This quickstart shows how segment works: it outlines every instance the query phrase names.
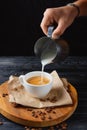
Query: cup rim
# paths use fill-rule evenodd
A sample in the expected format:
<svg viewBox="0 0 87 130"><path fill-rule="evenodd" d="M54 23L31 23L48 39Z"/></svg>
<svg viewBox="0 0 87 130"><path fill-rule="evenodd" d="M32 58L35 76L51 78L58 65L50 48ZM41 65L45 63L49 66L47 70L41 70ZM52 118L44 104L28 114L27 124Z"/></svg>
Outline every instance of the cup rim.
<svg viewBox="0 0 87 130"><path fill-rule="evenodd" d="M42 72L42 71L31 71L31 72L27 73L24 75L24 78L25 79L24 82L26 82L27 85L30 85L31 88L33 86L33 87L44 87L52 83L53 80L53 77L50 75L50 73L44 71ZM35 84L30 84L30 83L28 83L26 80L29 78L34 77L35 75L34 76L30 76L30 77L26 78L29 74L36 74L36 73L39 73L39 74L44 73L45 75L48 75L49 77L46 77L50 80L47 84L43 84L43 85L35 85ZM37 77L38 75L36 75ZM31 85L33 85L31 86Z"/></svg>

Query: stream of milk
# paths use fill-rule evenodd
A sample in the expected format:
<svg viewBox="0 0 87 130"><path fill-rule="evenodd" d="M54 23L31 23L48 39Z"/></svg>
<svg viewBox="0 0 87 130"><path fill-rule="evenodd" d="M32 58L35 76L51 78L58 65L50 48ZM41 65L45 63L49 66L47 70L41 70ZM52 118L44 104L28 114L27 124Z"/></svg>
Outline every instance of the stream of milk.
<svg viewBox="0 0 87 130"><path fill-rule="evenodd" d="M45 59L41 60L42 68L42 70L40 71L44 72L44 67L48 64L52 63L53 58L48 58L50 59ZM41 75L41 82L43 82L43 72Z"/></svg>

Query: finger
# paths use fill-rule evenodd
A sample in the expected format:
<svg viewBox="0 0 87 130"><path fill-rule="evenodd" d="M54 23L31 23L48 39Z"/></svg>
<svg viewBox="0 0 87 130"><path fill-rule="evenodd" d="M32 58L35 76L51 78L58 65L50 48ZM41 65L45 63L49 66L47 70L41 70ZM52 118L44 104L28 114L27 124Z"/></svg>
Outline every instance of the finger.
<svg viewBox="0 0 87 130"><path fill-rule="evenodd" d="M48 24L49 26L48 19L47 21L45 17L44 16L41 22L40 26L45 35L47 35L48 29Z"/></svg>
<svg viewBox="0 0 87 130"><path fill-rule="evenodd" d="M49 15L47 11L44 13L44 16L41 22L40 26L43 32L47 35L48 31L48 27L51 25L52 25L53 20L51 16Z"/></svg>
<svg viewBox="0 0 87 130"><path fill-rule="evenodd" d="M60 21L58 25L54 31L53 30L52 38L54 39L58 39L64 32L66 28L66 26L64 22L62 21Z"/></svg>

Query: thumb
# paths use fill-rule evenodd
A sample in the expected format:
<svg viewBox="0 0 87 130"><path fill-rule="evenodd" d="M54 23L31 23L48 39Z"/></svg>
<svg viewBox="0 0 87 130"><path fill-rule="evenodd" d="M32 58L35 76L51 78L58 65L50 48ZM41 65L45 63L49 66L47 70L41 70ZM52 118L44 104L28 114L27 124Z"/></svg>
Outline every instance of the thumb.
<svg viewBox="0 0 87 130"><path fill-rule="evenodd" d="M59 23L55 30L53 31L52 36L53 39L57 39L64 33L65 29L65 24L63 22L59 22Z"/></svg>

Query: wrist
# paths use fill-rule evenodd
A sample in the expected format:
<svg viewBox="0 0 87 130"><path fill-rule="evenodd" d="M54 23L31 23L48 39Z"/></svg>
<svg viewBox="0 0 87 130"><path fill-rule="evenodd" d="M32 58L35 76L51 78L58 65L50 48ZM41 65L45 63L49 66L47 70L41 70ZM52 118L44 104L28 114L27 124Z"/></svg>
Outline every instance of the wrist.
<svg viewBox="0 0 87 130"><path fill-rule="evenodd" d="M78 7L77 5L73 3L69 3L69 4L66 5L70 7L71 7L75 10L76 14L76 17L79 17L80 13L79 5Z"/></svg>

